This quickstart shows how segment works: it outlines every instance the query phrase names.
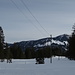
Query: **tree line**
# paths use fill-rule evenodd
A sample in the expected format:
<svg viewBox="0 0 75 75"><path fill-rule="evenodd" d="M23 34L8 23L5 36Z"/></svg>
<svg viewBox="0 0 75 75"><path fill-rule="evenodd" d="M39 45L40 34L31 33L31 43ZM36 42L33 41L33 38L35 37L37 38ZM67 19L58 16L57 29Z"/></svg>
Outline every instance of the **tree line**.
<svg viewBox="0 0 75 75"><path fill-rule="evenodd" d="M4 58L4 59L32 59L32 58L50 58L51 56L63 56L64 55L64 52L63 51L62 52L60 48L52 48L50 46L46 46L38 49L38 50L35 50L35 47L29 47L25 49L25 51L22 51L22 49L20 47L17 43L14 43L12 46L9 47L8 44L6 44L6 48L4 50L2 50L2 52L0 52L0 57L2 59ZM1 50L0 50L1 51Z"/></svg>

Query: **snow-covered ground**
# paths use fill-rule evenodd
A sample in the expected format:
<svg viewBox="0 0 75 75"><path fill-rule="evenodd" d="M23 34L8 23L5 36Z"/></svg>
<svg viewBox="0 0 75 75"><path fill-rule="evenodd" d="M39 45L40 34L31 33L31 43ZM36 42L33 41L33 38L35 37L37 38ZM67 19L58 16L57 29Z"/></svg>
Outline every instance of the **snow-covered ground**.
<svg viewBox="0 0 75 75"><path fill-rule="evenodd" d="M61 58L59 61L57 57L55 57L53 58L53 62L51 65L50 60L51 59L45 59L45 64L35 64L35 59L31 59L30 60L28 59L27 59L23 60L25 59L19 60L20 59L15 60L14 59L12 63L6 63L6 61L2 63L0 61L0 75L75 75L75 61L71 61L66 58Z"/></svg>

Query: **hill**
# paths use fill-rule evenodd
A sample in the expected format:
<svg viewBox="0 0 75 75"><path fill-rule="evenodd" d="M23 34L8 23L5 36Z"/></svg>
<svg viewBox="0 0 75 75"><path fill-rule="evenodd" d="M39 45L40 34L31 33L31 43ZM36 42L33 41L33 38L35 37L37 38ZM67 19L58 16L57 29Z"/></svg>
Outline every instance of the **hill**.
<svg viewBox="0 0 75 75"><path fill-rule="evenodd" d="M44 38L37 40L25 41L17 42L17 43L21 48L23 51L27 48L30 47L35 47L35 50L41 47L47 46L58 47L59 47L64 50L67 50L67 46L69 37L69 35L65 34L61 35L55 37L52 37L52 39L50 37ZM52 41L52 44L51 42Z"/></svg>

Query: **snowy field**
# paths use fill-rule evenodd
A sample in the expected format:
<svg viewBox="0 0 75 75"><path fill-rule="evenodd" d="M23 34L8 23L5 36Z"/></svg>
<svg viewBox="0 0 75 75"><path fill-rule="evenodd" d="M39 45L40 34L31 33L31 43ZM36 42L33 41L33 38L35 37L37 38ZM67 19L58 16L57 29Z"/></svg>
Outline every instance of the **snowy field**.
<svg viewBox="0 0 75 75"><path fill-rule="evenodd" d="M13 63L6 63L6 61L2 63L0 61L0 75L75 75L75 61L71 61L66 58L61 58L59 61L57 57L55 57L54 59L53 57L53 62L51 65L50 60L51 59L45 59L45 64L35 64L35 59L29 59L31 60L27 59L23 60L22 58L22 60L16 59L18 60L13 60Z"/></svg>

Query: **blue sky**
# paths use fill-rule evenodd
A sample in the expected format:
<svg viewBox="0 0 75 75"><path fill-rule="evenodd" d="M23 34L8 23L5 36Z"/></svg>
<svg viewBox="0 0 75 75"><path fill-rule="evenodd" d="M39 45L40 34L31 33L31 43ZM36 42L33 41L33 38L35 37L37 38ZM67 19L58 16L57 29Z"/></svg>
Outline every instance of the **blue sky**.
<svg viewBox="0 0 75 75"><path fill-rule="evenodd" d="M75 21L75 0L22 0L24 2L34 16L33 17L20 0L0 0L0 25L3 29L5 37L5 42L16 42L30 40L40 39L42 38L49 37L50 33L51 34L54 36L56 36L62 34L71 34L72 32L72 27ZM14 1L16 5L16 6L14 5L12 1ZM34 19L34 17L38 20L38 22Z"/></svg>

